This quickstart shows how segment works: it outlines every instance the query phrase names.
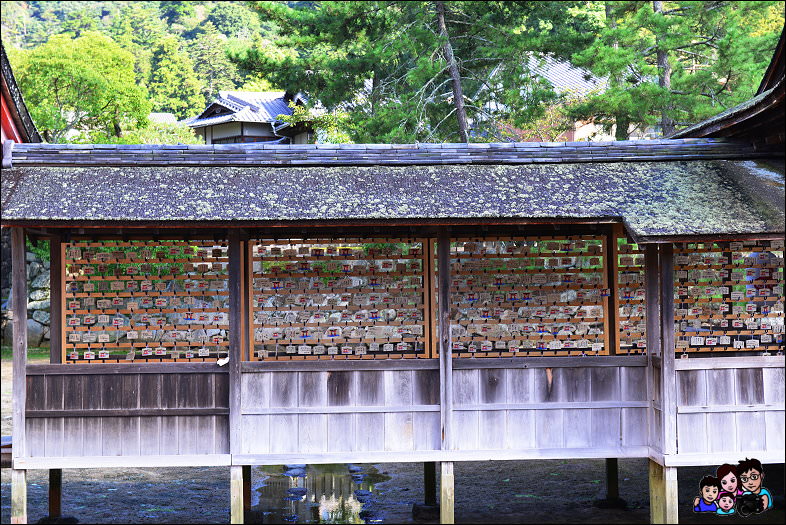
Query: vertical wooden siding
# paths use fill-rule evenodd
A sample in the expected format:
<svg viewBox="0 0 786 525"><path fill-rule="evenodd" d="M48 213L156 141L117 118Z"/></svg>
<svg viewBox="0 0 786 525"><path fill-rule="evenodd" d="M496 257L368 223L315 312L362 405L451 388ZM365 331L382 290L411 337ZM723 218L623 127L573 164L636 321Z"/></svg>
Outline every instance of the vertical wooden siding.
<svg viewBox="0 0 786 525"><path fill-rule="evenodd" d="M677 420L678 454L701 453L729 453L752 454L756 452L782 450L784 442L784 369L780 367L729 368L677 370Z"/></svg>
<svg viewBox="0 0 786 525"><path fill-rule="evenodd" d="M242 454L326 453L333 452L439 450L439 393L438 370L290 371L242 373Z"/></svg>
<svg viewBox="0 0 786 525"><path fill-rule="evenodd" d="M228 453L228 427L226 415L215 415L222 410L207 410L214 414L198 415L152 415L159 409L172 409L174 414L183 409L228 409L228 375L215 373L164 374L147 373L143 374L103 374L27 375L28 396L26 426L31 457L92 456L115 456L213 454ZM84 416L79 413L86 410L111 411L112 416ZM49 414L48 410L62 413L61 417L37 417Z"/></svg>
<svg viewBox="0 0 786 525"><path fill-rule="evenodd" d="M562 368L511 368L459 369L454 371L454 394L456 449L463 450L510 449L514 450L602 448L607 449L647 445L646 404L645 367L566 367Z"/></svg>

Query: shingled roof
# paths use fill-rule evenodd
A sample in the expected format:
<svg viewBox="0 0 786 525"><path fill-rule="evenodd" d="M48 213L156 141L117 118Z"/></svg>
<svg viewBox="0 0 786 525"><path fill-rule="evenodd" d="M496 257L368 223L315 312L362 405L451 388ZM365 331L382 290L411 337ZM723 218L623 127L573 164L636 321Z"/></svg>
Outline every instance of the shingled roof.
<svg viewBox="0 0 786 525"><path fill-rule="evenodd" d="M750 160L764 155L747 146L715 140L646 141L642 142L530 144L414 145L355 145L347 147L237 145L227 146L20 146L13 151L13 168L2 171L2 224L59 226L190 225L243 225L247 226L355 223L415 225L430 221L515 222L522 223L572 220L606 222L624 220L631 235L641 242L705 236L772 235L784 232L784 171Z"/></svg>
<svg viewBox="0 0 786 525"><path fill-rule="evenodd" d="M209 126L229 122L246 122L275 123L279 121L278 114L292 115L292 110L288 105L288 100L286 92L258 92L236 91L220 91L218 96L200 115L184 121L188 126L195 128ZM214 115L212 109L219 107L225 109L220 114Z"/></svg>

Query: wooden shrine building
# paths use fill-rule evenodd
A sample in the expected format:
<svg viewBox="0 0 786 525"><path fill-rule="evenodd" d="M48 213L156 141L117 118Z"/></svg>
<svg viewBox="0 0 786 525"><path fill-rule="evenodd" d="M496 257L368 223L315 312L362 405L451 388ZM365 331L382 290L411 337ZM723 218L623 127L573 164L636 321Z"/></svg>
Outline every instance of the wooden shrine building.
<svg viewBox="0 0 786 525"><path fill-rule="evenodd" d="M231 467L231 519L243 521L244 470L250 465L298 463L441 462L442 522L453 522L453 465L457 461L598 458L649 458L652 522L677 522L677 466L722 464L753 456L765 463L784 463L784 150L772 128L762 127L741 139L691 138L616 142L382 145L237 145L161 146L16 144L6 149L2 179L2 226L12 229L14 339L12 520L26 522L26 470L39 469L226 465ZM26 364L25 238L51 241L51 365ZM753 105L765 112L782 111L783 89L782 78ZM763 113L744 110L728 115L737 129Z"/></svg>
<svg viewBox="0 0 786 525"><path fill-rule="evenodd" d="M2 181L2 223L13 230L14 322L26 319L24 238L49 239L52 252L52 364L27 366L23 323L14 334L14 518L24 521L25 470L133 466L232 465L232 494L242 493L242 466L258 464L360 462L441 461L444 521L452 521L452 464L459 460L650 457L654 521L676 521L676 466L716 464L752 455L764 462L784 462L783 251L783 153L717 139L680 139L640 142L374 146L199 146L15 145ZM242 501L233 499L232 521L242 521Z"/></svg>

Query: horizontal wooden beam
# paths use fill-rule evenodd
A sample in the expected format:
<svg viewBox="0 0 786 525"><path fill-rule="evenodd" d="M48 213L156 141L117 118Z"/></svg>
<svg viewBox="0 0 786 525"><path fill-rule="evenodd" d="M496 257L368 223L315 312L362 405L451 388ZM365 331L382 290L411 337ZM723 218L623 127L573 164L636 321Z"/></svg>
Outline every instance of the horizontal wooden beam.
<svg viewBox="0 0 786 525"><path fill-rule="evenodd" d="M643 355L634 356L585 356L486 358L453 358L454 369L520 368L600 367L618 367L622 366L643 367L647 366L647 358ZM435 359L391 359L387 360L354 360L272 361L244 362L240 370L245 373L254 373L280 371L341 371L364 370L411 370L438 369L440 363Z"/></svg>
<svg viewBox="0 0 786 525"><path fill-rule="evenodd" d="M25 414L27 418L55 418L78 417L141 417L158 416L163 417L186 416L202 416L225 415L229 414L229 408L144 408L140 409L90 409L56 410L28 410Z"/></svg>
<svg viewBox="0 0 786 525"><path fill-rule="evenodd" d="M676 371L685 370L708 370L738 368L783 368L786 364L786 356L779 356L752 356L697 358L676 359L674 365Z"/></svg>
<svg viewBox="0 0 786 525"><path fill-rule="evenodd" d="M477 450L463 451L459 450L407 451L390 452L386 451L345 452L310 454L241 454L232 456L233 465L262 465L300 463L313 464L348 463L364 462L369 463L447 461L500 461L542 459L598 459L611 457L622 458L648 458L648 446L633 446L614 448L576 448L509 450Z"/></svg>
<svg viewBox="0 0 786 525"><path fill-rule="evenodd" d="M634 356L577 356L555 357L523 357L501 358L475 358L453 359L453 369L509 368L548 368L571 367L617 367L624 366L643 367L647 366L647 358L644 354Z"/></svg>
<svg viewBox="0 0 786 525"><path fill-rule="evenodd" d="M308 361L304 360L292 361L266 361L246 362L242 363L241 372L246 373L278 372L285 371L291 372L304 371L344 371L367 370L419 370L438 369L439 364L437 359L404 359L364 360L356 359L354 360L314 360Z"/></svg>
<svg viewBox="0 0 786 525"><path fill-rule="evenodd" d="M716 466L723 463L736 464L743 456L754 457L759 460L763 464L777 464L785 462L786 456L783 449L772 449L765 451L747 451L743 453L735 451L703 453L664 455L663 460L665 466L674 467L697 466L707 466L711 465Z"/></svg>
<svg viewBox="0 0 786 525"><path fill-rule="evenodd" d="M91 364L28 365L26 371L27 376L40 375L88 375L103 374L110 375L133 374L176 374L199 373L228 373L228 369L220 366L213 362L183 362L181 363L145 363L135 364L131 363Z"/></svg>
<svg viewBox="0 0 786 525"><path fill-rule="evenodd" d="M732 404L726 405L688 406L677 406L677 412L689 414L692 413L724 413L747 412L780 411L786 410L786 406L782 403L777 404L763 404L741 405L736 405Z"/></svg>
<svg viewBox="0 0 786 525"><path fill-rule="evenodd" d="M406 406L352 406L308 407L293 407L246 409L242 410L242 415L287 415L310 414L343 414L366 413L400 413L423 412L439 412L440 408L439 405L410 405Z"/></svg>
<svg viewBox="0 0 786 525"><path fill-rule="evenodd" d="M96 456L74 457L31 457L15 458L14 463L14 469L40 469L63 468L132 468L155 467L187 467L210 466L230 466L232 457L228 454L205 454L203 455L161 455L139 456Z"/></svg>
<svg viewBox="0 0 786 525"><path fill-rule="evenodd" d="M480 411L521 410L547 410L562 409L581 410L604 409L627 408L647 408L651 405L645 401L606 401L600 402L580 401L582 402L526 403L482 404L462 405L454 403L454 411Z"/></svg>

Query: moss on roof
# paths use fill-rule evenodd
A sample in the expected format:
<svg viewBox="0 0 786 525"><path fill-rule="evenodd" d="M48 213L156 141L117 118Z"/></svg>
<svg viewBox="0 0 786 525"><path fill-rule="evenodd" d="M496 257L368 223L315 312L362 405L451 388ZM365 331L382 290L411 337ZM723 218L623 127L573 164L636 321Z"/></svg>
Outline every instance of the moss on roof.
<svg viewBox="0 0 786 525"><path fill-rule="evenodd" d="M637 238L684 235L783 233L783 175L767 170L773 192L780 196L781 208L748 192L741 179L764 177L755 163L742 161L673 161L509 166L495 165L266 168L258 167L90 167L25 167L3 170L2 220L5 224L25 221L54 224L60 221L80 221L96 223L233 221L237 222L358 220L504 218L567 218L586 219L622 217Z"/></svg>

